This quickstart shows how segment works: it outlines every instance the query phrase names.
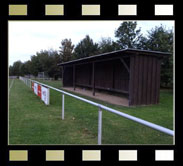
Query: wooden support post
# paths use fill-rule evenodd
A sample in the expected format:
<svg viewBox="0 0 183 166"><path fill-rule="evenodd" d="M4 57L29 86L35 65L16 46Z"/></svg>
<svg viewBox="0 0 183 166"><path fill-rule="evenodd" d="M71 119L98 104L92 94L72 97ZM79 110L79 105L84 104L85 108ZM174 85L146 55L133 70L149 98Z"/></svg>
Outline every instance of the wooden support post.
<svg viewBox="0 0 183 166"><path fill-rule="evenodd" d="M73 87L75 91L75 65L73 65Z"/></svg>
<svg viewBox="0 0 183 166"><path fill-rule="evenodd" d="M125 59L120 58L120 60L123 64L127 70L128 72L129 74L130 72L130 70L128 66L124 60Z"/></svg>
<svg viewBox="0 0 183 166"><path fill-rule="evenodd" d="M92 66L92 86L93 96L95 96L95 63L93 61Z"/></svg>

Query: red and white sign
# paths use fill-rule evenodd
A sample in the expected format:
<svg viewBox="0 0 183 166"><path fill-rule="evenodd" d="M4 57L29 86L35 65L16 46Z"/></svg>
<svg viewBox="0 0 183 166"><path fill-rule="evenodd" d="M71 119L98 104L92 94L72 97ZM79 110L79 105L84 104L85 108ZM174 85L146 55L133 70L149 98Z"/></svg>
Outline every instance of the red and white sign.
<svg viewBox="0 0 183 166"><path fill-rule="evenodd" d="M47 88L36 83L32 82L32 89L36 95L40 97L43 102L47 105L49 105L50 101L50 96L49 98L50 95L49 88Z"/></svg>
<svg viewBox="0 0 183 166"><path fill-rule="evenodd" d="M32 82L32 89L34 92L34 82Z"/></svg>
<svg viewBox="0 0 183 166"><path fill-rule="evenodd" d="M49 102L49 97L50 93L49 92L49 88L47 88L43 86L41 88L41 100L47 105L49 105L50 100Z"/></svg>
<svg viewBox="0 0 183 166"><path fill-rule="evenodd" d="M41 90L42 88L41 87L43 86L39 85L38 86L38 95L41 99Z"/></svg>
<svg viewBox="0 0 183 166"><path fill-rule="evenodd" d="M38 84L36 83L34 83L34 92L37 96L38 94Z"/></svg>

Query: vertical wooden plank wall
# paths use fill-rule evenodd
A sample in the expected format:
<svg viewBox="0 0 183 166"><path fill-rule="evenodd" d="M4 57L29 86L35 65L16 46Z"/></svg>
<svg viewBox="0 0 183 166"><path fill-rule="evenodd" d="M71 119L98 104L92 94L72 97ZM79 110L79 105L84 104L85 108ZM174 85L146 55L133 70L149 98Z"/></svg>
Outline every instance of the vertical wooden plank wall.
<svg viewBox="0 0 183 166"><path fill-rule="evenodd" d="M142 66L143 70L142 77L143 77L143 81L142 85L143 83L142 94L142 104L145 104L143 105L147 104L147 93L148 87L147 87L148 73L147 71L148 67L148 57L145 56L141 59L143 59L143 68Z"/></svg>
<svg viewBox="0 0 183 166"><path fill-rule="evenodd" d="M73 86L73 67L69 66L68 68L68 66L64 66L63 79L62 77L63 81L63 85L64 87L68 87Z"/></svg>
<svg viewBox="0 0 183 166"><path fill-rule="evenodd" d="M130 58L130 73L129 88L129 105L134 105L134 80L135 72L134 74L135 70L135 58L136 57L132 56Z"/></svg>
<svg viewBox="0 0 183 166"><path fill-rule="evenodd" d="M129 101L129 105L143 105L156 104L159 102L160 84L160 68L161 62L157 57L148 55L134 55L136 56L131 56L130 67L130 76Z"/></svg>
<svg viewBox="0 0 183 166"><path fill-rule="evenodd" d="M92 86L92 64L90 63L82 65L76 65L75 73L76 75L75 82L77 86L77 84L80 85Z"/></svg>
<svg viewBox="0 0 183 166"><path fill-rule="evenodd" d="M146 95L147 99L147 104L146 102L147 106L149 104L151 104L151 97L150 99L151 95L151 91L152 91L151 85L155 82L151 82L153 81L152 78L152 57L148 57L148 62L147 60L148 68L146 68L147 76L147 91Z"/></svg>
<svg viewBox="0 0 183 166"><path fill-rule="evenodd" d="M92 65L92 91L94 97L95 95L95 62L93 62Z"/></svg>
<svg viewBox="0 0 183 166"><path fill-rule="evenodd" d="M76 74L75 69L75 65L73 65L73 88L75 91L75 82Z"/></svg>
<svg viewBox="0 0 183 166"><path fill-rule="evenodd" d="M156 88L157 94L156 95L156 99L157 103L159 103L159 99L160 87L160 80L161 82L160 78L162 78L160 76L155 79L157 79L156 86L157 84ZM156 70L157 75L160 75L161 71L160 73L161 69L161 60L158 60L157 65L157 72Z"/></svg>
<svg viewBox="0 0 183 166"><path fill-rule="evenodd" d="M63 88L64 86L64 67L63 65L61 69L62 71L62 82L61 80L62 83Z"/></svg>

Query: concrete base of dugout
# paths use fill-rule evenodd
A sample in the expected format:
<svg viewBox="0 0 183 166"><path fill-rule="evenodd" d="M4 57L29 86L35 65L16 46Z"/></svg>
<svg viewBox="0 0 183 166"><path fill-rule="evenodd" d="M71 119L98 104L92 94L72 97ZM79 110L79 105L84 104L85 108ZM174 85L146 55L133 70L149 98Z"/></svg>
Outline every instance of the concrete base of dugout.
<svg viewBox="0 0 183 166"><path fill-rule="evenodd" d="M72 92L86 96L99 100L112 104L116 105L125 106L129 106L129 102L128 98L121 96L114 95L102 92L97 91L95 92L95 96L93 96L92 92L93 91L85 88L76 87L74 91L73 87L65 87L61 89L66 90L68 90L66 91Z"/></svg>

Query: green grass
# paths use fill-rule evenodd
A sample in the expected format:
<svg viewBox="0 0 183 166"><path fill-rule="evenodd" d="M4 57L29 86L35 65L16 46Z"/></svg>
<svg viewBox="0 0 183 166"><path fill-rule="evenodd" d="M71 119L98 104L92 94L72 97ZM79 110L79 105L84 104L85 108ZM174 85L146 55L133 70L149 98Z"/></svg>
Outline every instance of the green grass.
<svg viewBox="0 0 183 166"><path fill-rule="evenodd" d="M60 93L52 90L50 90L50 105L46 106L31 90L31 89L24 84L20 80L16 80L12 86L9 98L10 99L9 108L9 144L97 144L97 136L98 108L91 105L68 96L65 96L65 119L61 121L61 109L62 99ZM173 137L167 135L129 120L103 110L102 137L102 143L105 144L173 144ZM84 97L118 110L154 123L168 128L173 130L173 92L170 90L161 90L160 97L160 104L148 106L128 107L117 106L86 97ZM61 81L42 81L42 82L57 88L61 88Z"/></svg>

